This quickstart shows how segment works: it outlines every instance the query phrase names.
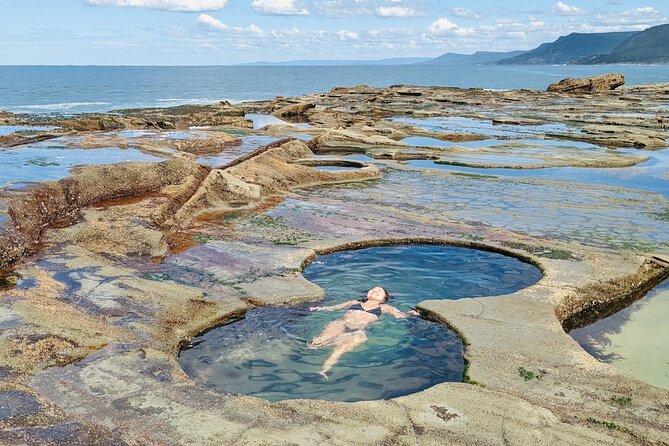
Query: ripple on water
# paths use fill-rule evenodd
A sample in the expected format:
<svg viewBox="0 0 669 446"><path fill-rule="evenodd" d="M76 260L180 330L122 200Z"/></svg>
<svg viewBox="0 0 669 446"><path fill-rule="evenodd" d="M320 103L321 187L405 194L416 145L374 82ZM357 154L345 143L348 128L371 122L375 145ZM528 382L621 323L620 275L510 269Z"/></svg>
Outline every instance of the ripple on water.
<svg viewBox="0 0 669 446"><path fill-rule="evenodd" d="M226 392L251 395L274 401L299 398L344 401L387 399L420 391L441 382L462 380L464 367L463 346L459 337L443 325L415 317L398 320L386 315L367 328L368 341L344 357L331 371L330 380L324 380L318 373L331 349L306 349L307 343L321 332L325 325L343 315L344 311L326 312L309 312L311 303L288 308L264 307L250 310L242 320L214 329L195 339L192 344L181 352L180 362L186 372L197 382ZM362 250L340 252L318 258L304 270L304 277L326 289L327 298L316 305L329 305L363 297L366 290L377 285L385 286L392 295L391 304L405 312L425 299L450 299L507 294L536 283L542 277L538 269L517 259L499 254L465 248L430 245L411 245L367 248Z"/></svg>

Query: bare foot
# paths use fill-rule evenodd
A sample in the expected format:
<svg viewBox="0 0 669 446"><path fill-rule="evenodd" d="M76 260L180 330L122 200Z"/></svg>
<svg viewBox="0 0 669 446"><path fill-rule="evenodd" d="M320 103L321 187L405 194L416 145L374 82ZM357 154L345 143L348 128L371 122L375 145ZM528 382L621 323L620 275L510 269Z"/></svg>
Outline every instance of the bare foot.
<svg viewBox="0 0 669 446"><path fill-rule="evenodd" d="M319 373L324 379L329 380L329 378L326 373L325 371L320 371Z"/></svg>

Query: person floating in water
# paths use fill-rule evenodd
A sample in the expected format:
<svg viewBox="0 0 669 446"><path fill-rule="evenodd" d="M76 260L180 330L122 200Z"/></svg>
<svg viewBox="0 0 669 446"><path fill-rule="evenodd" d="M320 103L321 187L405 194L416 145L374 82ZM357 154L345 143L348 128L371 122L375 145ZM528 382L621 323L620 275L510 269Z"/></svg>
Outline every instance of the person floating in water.
<svg viewBox="0 0 669 446"><path fill-rule="evenodd" d="M328 380L327 373L338 361L342 355L353 350L368 339L364 331L367 326L378 320L381 315L388 314L398 319L402 319L410 315L420 315L415 309L405 313L386 303L389 298L388 292L383 287L376 287L368 291L366 301L349 301L336 305L320 307L310 307L309 311L333 311L343 309L347 310L342 318L328 324L320 335L314 338L309 344L309 348L315 349L327 346L334 346L333 352L323 365L323 369L318 373Z"/></svg>

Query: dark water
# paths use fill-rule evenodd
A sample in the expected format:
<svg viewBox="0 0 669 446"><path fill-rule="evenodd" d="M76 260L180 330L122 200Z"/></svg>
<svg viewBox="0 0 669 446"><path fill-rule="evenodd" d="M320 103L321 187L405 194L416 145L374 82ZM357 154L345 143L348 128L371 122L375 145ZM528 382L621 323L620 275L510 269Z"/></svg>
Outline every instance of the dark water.
<svg viewBox="0 0 669 446"><path fill-rule="evenodd" d="M432 85L500 89L528 88L544 90L549 84L566 77L580 77L612 72L625 73L628 85L669 81L669 65L661 66L479 66L438 67L406 65L400 66L277 67L128 67L62 66L0 66L0 110L31 113L63 113L105 111L122 108L178 105L188 103L204 103L225 100L237 101L271 99L278 95L297 95L326 91L335 86L347 86L361 84L383 87L396 84Z"/></svg>
<svg viewBox="0 0 669 446"><path fill-rule="evenodd" d="M330 321L343 317L344 311L324 312L309 312L310 305L330 305L353 299L362 298L367 290L377 285L386 287L391 293L391 304L405 312L425 299L455 299L511 293L537 282L541 276L539 270L514 258L478 250L443 246L414 245L410 246L380 247L342 252L318 258L304 270L304 277L326 289L327 296L324 301L287 308L266 307L250 310L243 320L215 329L195 339L190 347L181 352L180 362L185 371L197 382L226 392L252 395L274 401L299 398L344 401L386 399L417 392L441 382L462 380L464 365L462 341L443 325L415 317L398 320L386 314L367 328L368 341L352 352L344 355L331 371L329 381L317 374L331 352L329 348L307 349L307 343L321 332Z"/></svg>

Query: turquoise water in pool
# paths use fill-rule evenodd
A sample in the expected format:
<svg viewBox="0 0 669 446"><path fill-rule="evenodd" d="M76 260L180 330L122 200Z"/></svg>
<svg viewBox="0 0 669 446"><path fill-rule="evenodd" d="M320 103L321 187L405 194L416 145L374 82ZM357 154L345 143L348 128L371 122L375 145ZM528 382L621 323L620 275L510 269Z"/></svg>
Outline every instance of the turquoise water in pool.
<svg viewBox="0 0 669 446"><path fill-rule="evenodd" d="M181 352L179 360L186 373L199 383L225 392L250 395L274 401L299 398L344 401L387 399L420 391L441 382L462 380L464 367L462 339L443 325L417 317L398 319L385 314L367 328L368 341L342 357L330 372L328 381L318 374L331 349L307 349L307 343L321 332L328 323L342 317L345 310L310 312L309 306L331 305L364 297L367 290L377 285L386 287L391 295L390 304L405 312L426 299L456 299L507 294L536 283L542 276L538 269L515 258L473 249L431 245L404 245L345 251L319 257L304 270L304 277L326 290L326 300L290 307L260 307L247 312L243 319L212 330L196 338Z"/></svg>

